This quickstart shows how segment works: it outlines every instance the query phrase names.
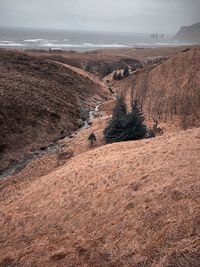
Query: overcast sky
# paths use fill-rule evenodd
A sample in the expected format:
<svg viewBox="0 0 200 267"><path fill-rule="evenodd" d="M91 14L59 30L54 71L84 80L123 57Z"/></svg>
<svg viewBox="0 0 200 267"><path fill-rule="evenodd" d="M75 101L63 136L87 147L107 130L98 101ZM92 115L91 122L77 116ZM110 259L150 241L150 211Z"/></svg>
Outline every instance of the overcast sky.
<svg viewBox="0 0 200 267"><path fill-rule="evenodd" d="M113 31L143 33L159 32L160 33L176 33L181 25L189 25L200 21L200 0L31 0L0 0L0 26L13 26L39 28L54 28L78 30Z"/></svg>

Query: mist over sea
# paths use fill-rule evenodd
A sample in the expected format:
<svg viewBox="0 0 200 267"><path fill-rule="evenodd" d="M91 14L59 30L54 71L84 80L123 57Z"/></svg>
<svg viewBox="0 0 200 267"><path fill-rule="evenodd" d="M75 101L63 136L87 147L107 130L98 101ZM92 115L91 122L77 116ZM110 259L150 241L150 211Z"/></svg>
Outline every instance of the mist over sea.
<svg viewBox="0 0 200 267"><path fill-rule="evenodd" d="M50 49L87 51L88 50L107 48L125 48L138 47L138 48L166 46L176 46L184 44L176 41L172 39L172 36L162 36L158 34L159 37L153 38L148 34L119 33L101 32L84 32L80 31L58 30L33 29L13 28L4 28L0 27L0 47L8 48L33 49Z"/></svg>

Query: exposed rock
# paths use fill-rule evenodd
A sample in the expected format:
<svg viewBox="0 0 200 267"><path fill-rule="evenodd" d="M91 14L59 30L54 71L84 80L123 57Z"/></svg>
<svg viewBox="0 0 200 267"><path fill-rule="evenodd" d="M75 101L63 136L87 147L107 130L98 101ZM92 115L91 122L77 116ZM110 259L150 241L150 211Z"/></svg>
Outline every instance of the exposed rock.
<svg viewBox="0 0 200 267"><path fill-rule="evenodd" d="M185 26L180 28L179 32L174 36L174 39L177 40L184 42L189 42L199 44L200 42L200 23L197 23L190 26Z"/></svg>

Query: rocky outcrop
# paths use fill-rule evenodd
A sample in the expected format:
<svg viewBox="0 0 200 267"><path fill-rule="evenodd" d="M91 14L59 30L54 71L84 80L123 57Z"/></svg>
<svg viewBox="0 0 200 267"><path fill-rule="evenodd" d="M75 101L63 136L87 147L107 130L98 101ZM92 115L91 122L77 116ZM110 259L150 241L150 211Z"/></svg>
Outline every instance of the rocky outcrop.
<svg viewBox="0 0 200 267"><path fill-rule="evenodd" d="M174 36L174 39L180 41L185 42L189 42L199 44L200 42L200 23L197 23L190 26L185 26L180 28L179 32Z"/></svg>

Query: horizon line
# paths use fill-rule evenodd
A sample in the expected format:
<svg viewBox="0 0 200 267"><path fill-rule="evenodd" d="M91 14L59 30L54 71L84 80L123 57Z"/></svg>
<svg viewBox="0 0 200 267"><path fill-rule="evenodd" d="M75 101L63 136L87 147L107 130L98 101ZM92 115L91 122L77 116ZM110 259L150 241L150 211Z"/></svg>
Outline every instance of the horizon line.
<svg viewBox="0 0 200 267"><path fill-rule="evenodd" d="M165 33L160 31L144 32L137 32L131 31L133 32L127 31L116 31L98 30L84 29L86 30L80 29L72 29L58 28L40 27L35 27L17 26L1 26L0 24L0 28L20 29L29 30L38 30L61 31L81 32L98 33L104 33L125 34L134 34L145 35L149 35L155 33L167 35L173 35L177 33Z"/></svg>

